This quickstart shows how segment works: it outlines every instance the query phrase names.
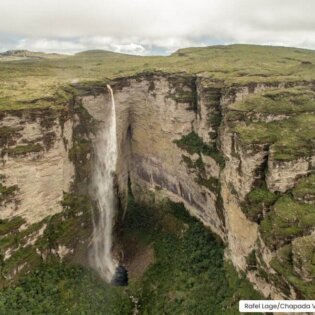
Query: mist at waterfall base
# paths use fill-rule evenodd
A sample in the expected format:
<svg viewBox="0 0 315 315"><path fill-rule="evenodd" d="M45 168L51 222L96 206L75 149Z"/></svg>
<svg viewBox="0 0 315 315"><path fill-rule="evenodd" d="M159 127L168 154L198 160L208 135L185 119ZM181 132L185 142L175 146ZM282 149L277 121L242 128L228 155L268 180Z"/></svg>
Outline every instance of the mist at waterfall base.
<svg viewBox="0 0 315 315"><path fill-rule="evenodd" d="M98 209L98 213L93 213L93 231L92 248L90 258L90 262L92 266L104 280L115 285L127 285L128 281L127 271L123 266L119 266L112 254L112 241L113 223L117 207L117 202L114 187L114 177L116 168L117 156L116 118L115 102L113 92L110 86L106 85L111 97L111 109L104 108L104 110L108 110L108 114L101 126L96 137L94 148L95 154L95 166L93 176L93 183Z"/></svg>

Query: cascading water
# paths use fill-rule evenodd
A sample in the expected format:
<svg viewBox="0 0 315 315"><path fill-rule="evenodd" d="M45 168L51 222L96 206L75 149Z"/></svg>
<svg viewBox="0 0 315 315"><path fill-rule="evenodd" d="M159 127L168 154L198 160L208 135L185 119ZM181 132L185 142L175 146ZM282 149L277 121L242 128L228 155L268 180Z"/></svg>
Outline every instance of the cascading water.
<svg viewBox="0 0 315 315"><path fill-rule="evenodd" d="M114 96L111 87L107 85L108 90L111 96L111 106L106 120L97 135L95 146L95 166L93 180L95 190L95 194L98 205L98 214L93 216L93 245L91 258L93 267L97 270L101 277L108 282L112 281L116 271L117 265L112 254L112 239L113 221L116 209L116 199L114 189L114 175L116 167L117 155L116 120L116 113Z"/></svg>

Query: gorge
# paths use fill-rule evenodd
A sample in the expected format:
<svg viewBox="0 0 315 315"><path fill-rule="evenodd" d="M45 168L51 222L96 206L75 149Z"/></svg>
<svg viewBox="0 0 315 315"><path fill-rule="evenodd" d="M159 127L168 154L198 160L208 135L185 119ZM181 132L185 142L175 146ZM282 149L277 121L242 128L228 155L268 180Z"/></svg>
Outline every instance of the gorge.
<svg viewBox="0 0 315 315"><path fill-rule="evenodd" d="M92 266L106 280L110 282L119 263L130 271L131 282L140 278L154 260L151 245L141 246L134 241L136 232L124 234L133 223L131 209L136 212L144 207L152 208L152 213L162 225L161 233L177 233L180 241L191 222L179 223L177 216L163 211L170 201L176 210L180 203L225 245L224 260L232 264L240 275L245 275L262 297L276 299L314 299L314 228L315 224L314 193L314 126L315 119L314 52L299 50L236 45L216 48L183 50L168 58L175 58L186 71L161 66L162 61L156 61L155 69L144 69L151 66L149 59L141 61L140 71L120 74L107 79L72 81L59 87L53 98L43 97L13 104L18 109L3 107L0 112L1 126L0 134L2 163L0 167L1 181L1 239L3 286L15 281L53 256L64 262ZM72 57L75 66L91 60L90 69L101 68L96 63L113 63L112 58L129 58L98 52ZM272 70L263 74L256 69L257 58ZM193 61L202 63L202 69L192 70L187 68ZM135 259L126 243L135 250L145 264ZM210 69L206 68L208 60L218 60L218 65ZM252 64L242 55L243 51L252 52ZM139 215L140 223L147 218L144 209ZM286 70L282 73L276 67L281 61ZM138 206L129 208L131 196ZM250 70L244 71L244 62L250 63ZM140 265L143 271L133 271L135 265ZM39 66L45 67L45 62L39 60ZM6 67L14 67L8 62Z"/></svg>

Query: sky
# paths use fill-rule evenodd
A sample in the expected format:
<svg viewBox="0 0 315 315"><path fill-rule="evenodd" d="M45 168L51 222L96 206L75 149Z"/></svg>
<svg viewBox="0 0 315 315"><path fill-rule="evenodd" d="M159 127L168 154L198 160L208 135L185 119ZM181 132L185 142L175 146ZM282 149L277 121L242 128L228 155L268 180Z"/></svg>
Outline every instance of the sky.
<svg viewBox="0 0 315 315"><path fill-rule="evenodd" d="M70 54L89 49L103 49L118 52L142 55L163 55L171 53L180 48L196 46L204 46L220 44L243 43L286 46L315 49L315 0L131 0L0 0L0 52L12 49L25 49L33 51L66 53Z"/></svg>

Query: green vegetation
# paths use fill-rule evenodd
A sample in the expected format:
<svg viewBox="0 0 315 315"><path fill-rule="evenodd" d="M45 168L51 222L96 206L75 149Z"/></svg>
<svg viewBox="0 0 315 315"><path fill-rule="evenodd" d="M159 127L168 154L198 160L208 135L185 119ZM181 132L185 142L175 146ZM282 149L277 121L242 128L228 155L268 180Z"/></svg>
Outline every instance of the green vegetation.
<svg viewBox="0 0 315 315"><path fill-rule="evenodd" d="M43 237L38 240L37 245L41 250L48 249L50 250L58 247L58 245L63 245L69 248L74 248L83 240L87 240L91 232L92 205L88 196L65 193L62 204L64 211L56 214L46 219L47 225Z"/></svg>
<svg viewBox="0 0 315 315"><path fill-rule="evenodd" d="M271 149L274 159L283 161L296 159L300 157L308 157L313 155L315 126L315 93L310 86L299 86L292 88L286 88L272 89L256 94L249 95L245 100L235 103L230 106L231 111L228 114L229 119L233 121L244 121L247 123L236 124L235 130L239 135L242 141L247 144L272 144ZM257 120L257 116L252 113L256 113L266 117L269 115L284 115L283 119L279 121L266 122Z"/></svg>
<svg viewBox="0 0 315 315"><path fill-rule="evenodd" d="M127 314L131 314L132 305L127 295L119 294L120 288L111 288L105 283L93 272L78 266L73 266L62 264L43 265L31 274L26 276L14 287L7 288L0 293L0 314L86 314L95 315L107 314L112 315Z"/></svg>
<svg viewBox="0 0 315 315"><path fill-rule="evenodd" d="M208 121L211 127L213 128L209 133L210 138L214 140L217 139L218 135L218 129L221 123L222 119L222 115L220 111L218 110L214 110L216 111L212 111L210 115L208 115ZM220 104L220 99L216 105Z"/></svg>
<svg viewBox="0 0 315 315"><path fill-rule="evenodd" d="M259 122L251 123L246 125L242 124L236 126L235 129L244 143L251 144L272 144L271 149L274 159L284 161L296 159L302 157L307 157L312 156L315 143L314 144L315 124L315 115L305 113L297 116L293 116L288 119L267 123Z"/></svg>
<svg viewBox="0 0 315 315"><path fill-rule="evenodd" d="M178 103L188 103L189 105L190 106L186 109L188 110L192 110L196 112L197 110L197 97L196 92L192 91L182 91L181 93L177 92L177 94L169 96L173 99Z"/></svg>
<svg viewBox="0 0 315 315"><path fill-rule="evenodd" d="M203 97L205 101L204 105L206 106L207 110L207 120L212 128L215 129L211 132L217 133L217 129L221 123L222 117L222 109L220 105L220 101L223 93L224 86L222 81L206 80L204 79L202 82L202 89Z"/></svg>
<svg viewBox="0 0 315 315"><path fill-rule="evenodd" d="M171 92L166 96L174 100L179 103L188 103L189 107L185 109L189 110L193 110L193 111L197 112L197 100L196 81L196 77L194 76L180 74L182 75L174 76L170 76L169 79L170 84L171 88Z"/></svg>
<svg viewBox="0 0 315 315"><path fill-rule="evenodd" d="M228 119L242 143L248 145L263 144L270 145L270 158L281 161L288 161L312 156L314 150L315 118L315 93L311 85L314 81L315 52L299 49L242 45L199 48L183 49L167 57L144 57L124 55L101 51L90 51L71 56L46 57L29 55L13 56L15 60L1 59L0 76L0 111L43 108L63 109L68 107L80 116L81 124L75 127L74 144L69 153L69 157L76 165L76 179L75 188L87 186L90 167L91 144L86 136L96 126L86 111L78 104L72 104L75 96L96 95L105 89L107 83L118 78L140 74L149 75L156 73L181 73L179 80L169 76L172 93L168 96L179 102L191 103L190 109L196 110L195 78L197 74L210 79L209 94L214 96L209 105L209 123L217 130L222 119ZM60 309L76 313L101 313L107 311L108 304L125 307L121 312L131 312L129 293L140 299L141 313L146 314L177 313L182 314L189 313L237 314L236 303L240 297L253 298L258 296L244 278L239 279L231 265L223 263L223 246L195 220L189 217L181 205L166 202L160 207L145 207L130 200L126 218L120 235L126 242L134 238L144 246L151 246L154 250L155 260L140 279L132 280L128 290L111 289L97 280L95 275L81 268L66 266L46 266L27 277L15 288L6 289L0 298L0 310L18 310L25 313L32 306L40 313L42 304L52 313L58 313ZM307 235L315 227L314 200L314 174L300 181L290 194L279 196L263 188L254 189L247 195L243 209L248 218L260 223L260 232L267 245L278 251L272 263L277 275L267 275L259 263L258 251L250 253L246 260L250 270L257 270L262 277L272 279L287 291L289 282L305 297L314 298L314 283L300 278L314 277L313 246ZM81 240L87 240L91 232L91 211L93 206L87 195L65 194L63 202L64 211L20 231L20 227L26 222L20 217L0 221L0 263L1 277L13 274L18 266L26 272L43 263L36 249L49 254L61 244L85 253ZM204 178L204 155L210 156L222 166L225 162L216 145L207 144L193 131L174 143L190 154L197 154L198 158L193 161L190 157L183 155L183 161L197 176L197 182L218 194L218 212L222 207L219 181L214 178ZM0 127L0 144L3 148L2 153L17 156L45 150L38 142L15 146L14 139L18 131L8 127ZM241 101L230 105L222 117L215 106L222 92L232 92L245 85L253 89L257 83L267 83L269 89L256 94L251 94ZM19 187L0 184L0 203L9 200ZM34 246L27 246L28 239L44 225L48 224L43 235ZM84 285L98 292L91 304L89 293L84 296ZM283 115L281 120L264 123L264 119L276 115ZM11 257L4 261L4 253L10 247L13 251ZM57 291L50 287L46 277L57 287ZM52 138L53 134L47 134L47 146ZM218 135L216 130L210 136L214 140ZM286 88L276 88L280 83ZM34 291L26 287L31 284Z"/></svg>
<svg viewBox="0 0 315 315"><path fill-rule="evenodd" d="M264 212L265 212L269 211L270 207L274 204L278 197L278 196L271 192L266 189L268 188L256 188L251 191L251 192L247 194L245 202L246 203L242 205L242 209L248 218L254 221L259 222L263 218Z"/></svg>
<svg viewBox="0 0 315 315"><path fill-rule="evenodd" d="M286 195L279 198L272 209L261 222L260 229L261 233L267 244L271 247L278 248L285 244L289 243L293 238L307 234L315 227L315 218L314 205L301 203L294 200L289 196Z"/></svg>
<svg viewBox="0 0 315 315"><path fill-rule="evenodd" d="M273 208L261 223L260 229L263 237L269 246L277 249L271 263L271 267L278 273L274 274L265 272L266 266L257 266L258 273L269 282L272 282L286 294L290 296L290 290L289 283L294 289L298 298L305 299L315 299L315 237L310 233L315 224L314 205L297 202L288 195L284 195L278 199ZM306 179L302 179L300 183L302 187L307 183ZM250 266L253 257L248 257L247 261ZM261 258L258 262L262 262Z"/></svg>
<svg viewBox="0 0 315 315"><path fill-rule="evenodd" d="M18 186L16 185L8 186L4 186L1 182L0 184L0 203L10 200L15 194L18 190Z"/></svg>
<svg viewBox="0 0 315 315"><path fill-rule="evenodd" d="M79 185L84 185L86 180L88 179L91 174L91 161L89 157L92 153L92 145L90 141L84 139L80 139L79 136L82 133L77 133L79 134L75 134L75 139L76 139L69 151L69 159L75 164L76 178L76 183L81 184Z"/></svg>
<svg viewBox="0 0 315 315"><path fill-rule="evenodd" d="M191 154L197 153L200 156L193 162L189 156L182 155L182 159L183 161L189 169L194 171L197 176L195 180L198 184L203 186L215 193L220 194L220 184L218 179L213 177L209 177L205 178L205 166L203 161L202 154L209 155L217 161L221 166L224 162L223 158L220 153L213 149L209 146L205 144L202 140L195 132L192 132L178 140L174 142L182 149L186 151Z"/></svg>
<svg viewBox="0 0 315 315"><path fill-rule="evenodd" d="M42 262L41 255L37 252L45 253L46 258L49 260L59 261L57 256L51 252L61 246L65 246L70 249L75 248L78 257L85 255L85 247L84 243L89 237L91 233L91 220L92 216L91 212L92 206L89 197L84 195L78 195L65 193L62 203L64 211L56 214L20 230L21 226L26 223L24 219L20 217L16 217L10 220L4 220L0 222L0 257L8 249L12 250L11 257L3 262L1 269L6 278L0 281L0 285L3 286L9 285L7 279L12 278L13 282L17 281L18 276L22 275L40 265ZM30 240L45 226L45 228L42 236L39 237L34 244L28 245ZM19 274L14 272L19 266Z"/></svg>
<svg viewBox="0 0 315 315"><path fill-rule="evenodd" d="M194 169L195 167L195 162L192 161L191 158L185 155L182 155L182 160L186 165L189 169Z"/></svg>
<svg viewBox="0 0 315 315"><path fill-rule="evenodd" d="M302 270L303 278L305 278L309 281L311 279L315 280L315 235L310 235L308 236L299 238L293 241L292 246L292 250L294 257L294 263L296 268Z"/></svg>
<svg viewBox="0 0 315 315"><path fill-rule="evenodd" d="M86 160L87 156L91 151L91 145L90 141L83 139L79 139L78 141L74 143L72 148L69 151L69 157L70 161L74 162L77 161L81 163Z"/></svg>
<svg viewBox="0 0 315 315"><path fill-rule="evenodd" d="M201 155L202 154L210 156L220 165L224 165L224 159L221 154L218 150L214 145L211 146L204 143L202 139L196 132L193 131L188 134L184 136L181 139L177 140L173 141L175 142L177 146L191 154L195 153Z"/></svg>
<svg viewBox="0 0 315 315"><path fill-rule="evenodd" d="M203 186L216 193L220 192L220 184L218 179L214 177L211 177L205 178L205 166L203 160L201 156L199 156L197 160L193 161L192 161L190 157L183 155L182 154L182 159L183 161L189 169L195 171L195 173L197 177L195 180L198 184Z"/></svg>
<svg viewBox="0 0 315 315"><path fill-rule="evenodd" d="M2 150L2 154L6 154L6 153L10 156L14 156L14 157L22 155L25 155L29 153L34 153L43 151L43 147L39 144L38 143L34 144L35 143L28 143L30 144L15 146L17 147L7 148Z"/></svg>
<svg viewBox="0 0 315 315"><path fill-rule="evenodd" d="M212 127L219 127L220 123L221 123L222 117L220 113L218 112L212 112L214 113L210 113L212 114L210 115L208 120Z"/></svg>
<svg viewBox="0 0 315 315"><path fill-rule="evenodd" d="M74 163L75 167L76 176L73 185L74 190L79 191L86 191L86 188L89 183L89 179L91 175L91 162L93 154L92 143L90 137L91 134L95 134L95 130L97 126L97 122L91 117L87 111L80 102L77 102L74 107L74 112L78 115L80 120L80 124L77 124L74 129L73 140L73 144L69 151L69 159Z"/></svg>
<svg viewBox="0 0 315 315"><path fill-rule="evenodd" d="M22 218L18 216L17 216L9 220L1 220L0 223L0 234L1 236L11 232L16 232L19 228L21 225L25 223L25 220Z"/></svg>
<svg viewBox="0 0 315 315"><path fill-rule="evenodd" d="M292 251L294 258L294 265L296 269L301 270L302 277L308 282L311 282L313 279L314 291L315 294L315 235L310 235L305 237L301 237L294 240L292 244Z"/></svg>
<svg viewBox="0 0 315 315"><path fill-rule="evenodd" d="M257 94L253 94L246 97L244 101L233 103L230 107L231 109L236 110L250 112L262 113L275 115L282 114L287 114L300 113L312 111L315 111L315 92L309 87L296 87L294 88L287 88L271 89Z"/></svg>
<svg viewBox="0 0 315 315"><path fill-rule="evenodd" d="M312 264L311 268L313 268L313 274L311 275L311 279L306 279L302 276L301 278L301 272L294 268L297 267L293 261L293 257L295 249L293 249L291 244L284 246L277 251L277 255L272 259L271 264L272 268L289 283L295 288L298 293L298 296L307 299L315 299L315 292L314 269L314 264L312 258L314 257L307 257L306 261L310 264ZM312 239L310 243L306 246L307 254L310 256L314 255L314 239ZM302 241L304 244L305 242L304 238L298 238L298 242ZM302 248L304 246L298 245Z"/></svg>
<svg viewBox="0 0 315 315"><path fill-rule="evenodd" d="M245 143L262 143L271 144L274 157L279 160L290 160L311 155L314 142L313 138L315 121L314 115L315 93L310 86L314 80L315 55L314 51L292 48L245 45L232 45L182 49L168 57L156 56L142 57L95 50L81 53L71 56L35 54L28 52L18 53L10 57L27 59L11 61L1 61L0 78L0 110L12 110L45 108L66 109L76 95L95 95L103 91L107 83L119 78L142 74L146 75L155 73L180 74L179 78L175 79L170 76L169 81L173 89L170 96L180 102L190 102L190 109L196 110L195 79L197 74L209 79L209 84L205 83L205 92L213 98L212 105L220 99L221 86L232 92L241 86L247 86L252 89L259 83L266 83L270 89L248 97L242 101L234 104L228 108L227 116L237 116L246 121L247 125L237 124L236 130ZM283 114L291 117L285 120L268 123L253 121L251 115L258 113L264 116L271 114ZM209 116L210 122L215 129L222 118L214 107ZM222 165L225 161L214 146L208 153ZM210 135L213 139L217 137L217 131L213 131ZM284 88L277 88L281 82Z"/></svg>
<svg viewBox="0 0 315 315"><path fill-rule="evenodd" d="M301 179L292 191L294 198L299 200L306 201L314 201L315 199L315 174L314 174L302 179Z"/></svg>
<svg viewBox="0 0 315 315"><path fill-rule="evenodd" d="M257 268L257 262L256 251L257 250L253 249L246 258L247 268L247 270L256 270Z"/></svg>
<svg viewBox="0 0 315 315"><path fill-rule="evenodd" d="M314 72L315 56L314 51L292 48L245 45L233 45L229 46L215 46L211 47L182 49L170 56L165 57L157 56L148 56L144 57L127 55L97 50L80 53L73 56L55 56L51 58L41 55L36 58L32 56L25 56L26 60L1 61L0 76L0 110L53 107L58 109L63 108L66 104L68 96L64 97L64 93L60 93L60 89L69 86L73 81L86 82L102 82L111 79L134 75L140 72L149 71L161 71L169 73L185 72L189 74L195 74L200 73L214 80L221 81L226 85L240 85L255 82L277 83L303 81L310 81L314 79Z"/></svg>
<svg viewBox="0 0 315 315"><path fill-rule="evenodd" d="M16 281L18 269L19 274L23 274L31 270L40 264L42 260L40 256L36 251L36 246L28 245L29 240L43 227L44 221L36 223L25 228L21 229L21 227L27 222L21 217L17 216L9 220L1 220L0 225L0 287L8 285L8 283ZM10 248L10 257L4 261L4 252Z"/></svg>
<svg viewBox="0 0 315 315"><path fill-rule="evenodd" d="M204 172L205 168L204 163L201 156L200 156L194 161L192 161L190 157L183 155L182 154L182 159L183 161L189 169L198 171L197 172L197 173Z"/></svg>
<svg viewBox="0 0 315 315"><path fill-rule="evenodd" d="M269 206L271 205L276 201L277 197L275 194L269 191L265 188L257 188L253 190L247 195L247 199L250 204L255 205L266 204L264 205Z"/></svg>
<svg viewBox="0 0 315 315"><path fill-rule="evenodd" d="M213 177L210 177L206 179L199 177L197 180L197 181L199 184L204 186L208 188L209 189L214 192L219 193L220 189L220 184L218 179Z"/></svg>
<svg viewBox="0 0 315 315"><path fill-rule="evenodd" d="M30 245L20 248L16 251L4 262L2 270L2 274L6 275L6 276L13 273L18 270L20 274L29 272L30 271L41 264L42 260L41 256L36 252L36 248Z"/></svg>
<svg viewBox="0 0 315 315"><path fill-rule="evenodd" d="M0 146L3 147L8 145L16 133L16 129L11 127L5 126L1 127L0 128Z"/></svg>
<svg viewBox="0 0 315 315"><path fill-rule="evenodd" d="M179 140L177 140L173 141L177 144L177 146L191 154L197 153L198 154L202 153L208 155L210 154L211 150L211 149L208 145L204 143L202 139L196 132L192 131L192 132L184 136Z"/></svg>
<svg viewBox="0 0 315 315"><path fill-rule="evenodd" d="M21 226L26 223L24 219L20 217L16 217L10 220L3 220L0 224L0 256L8 249L12 250L12 255L17 257L21 257L19 252L21 248L26 246L29 239L33 235L42 227L44 223L43 221L33 224L29 226L25 229L20 230ZM2 265L2 272L4 275L4 271L8 272L10 271L10 267L14 268L14 265L9 263L10 261L6 260ZM13 256L13 261L15 259Z"/></svg>
<svg viewBox="0 0 315 315"><path fill-rule="evenodd" d="M128 202L127 214L122 226L121 239L127 246L131 246L131 240L135 240L144 246L154 246L154 261L139 279L131 279L129 287L112 287L101 281L95 273L85 268L57 263L44 264L38 260L39 256L34 256L30 247L26 247L21 253L21 262L27 256L34 259L40 266L30 274L26 275L17 283L13 286L6 288L0 292L0 313L9 314L78 314L133 314L134 305L130 298L131 295L138 299L140 314L238 314L238 300L242 298L259 300L260 296L243 276L240 277L229 262L224 263L223 256L224 248L217 238L206 229L195 219L189 216L183 205L164 201L159 207L147 207L137 204L130 194ZM66 195L64 201L64 209L76 208L83 201Z"/></svg>
<svg viewBox="0 0 315 315"><path fill-rule="evenodd" d="M135 297L139 298L141 314L161 314L165 313L178 314L238 314L237 303L240 298L257 299L261 297L243 277L239 277L230 263L223 263L223 247L215 236L205 229L200 222L189 216L183 205L170 202L166 202L152 208L144 207L135 203L131 195L129 202L126 219L123 224L124 234L127 244L130 239L130 235L137 236L139 242L147 246L154 245L155 261L146 271L141 279L131 281L129 288Z"/></svg>

